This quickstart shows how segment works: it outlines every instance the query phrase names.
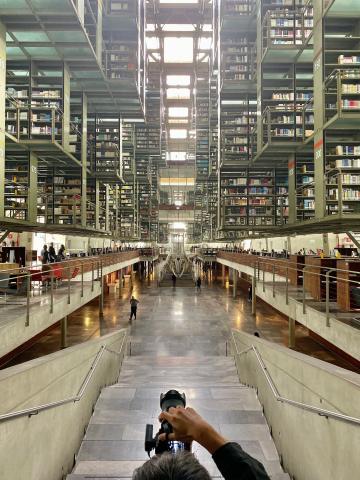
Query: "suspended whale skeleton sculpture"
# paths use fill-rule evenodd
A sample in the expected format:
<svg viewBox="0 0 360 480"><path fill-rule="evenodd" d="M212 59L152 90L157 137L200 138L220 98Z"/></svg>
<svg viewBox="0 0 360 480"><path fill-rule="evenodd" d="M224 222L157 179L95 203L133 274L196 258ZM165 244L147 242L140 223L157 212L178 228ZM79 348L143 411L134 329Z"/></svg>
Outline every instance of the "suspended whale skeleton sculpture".
<svg viewBox="0 0 360 480"><path fill-rule="evenodd" d="M175 275L176 277L180 278L184 275L182 274L191 272L192 268L192 263L184 253L180 254L169 254L165 262L163 269L164 272L167 271Z"/></svg>

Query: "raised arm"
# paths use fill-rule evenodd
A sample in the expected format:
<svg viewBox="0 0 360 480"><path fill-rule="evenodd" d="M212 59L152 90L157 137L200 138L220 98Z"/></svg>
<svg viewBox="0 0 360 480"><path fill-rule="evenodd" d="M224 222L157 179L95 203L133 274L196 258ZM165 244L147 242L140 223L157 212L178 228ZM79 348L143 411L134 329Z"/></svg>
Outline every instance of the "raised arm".
<svg viewBox="0 0 360 480"><path fill-rule="evenodd" d="M178 407L179 408L170 408L168 412L162 412L159 418L161 420L166 420L172 425L173 433L168 436L168 440L176 440L186 442L196 441L211 453L216 464L225 480L270 480L262 464L248 454L236 443L230 442L220 434L197 413L194 409ZM165 440L164 434L160 439Z"/></svg>

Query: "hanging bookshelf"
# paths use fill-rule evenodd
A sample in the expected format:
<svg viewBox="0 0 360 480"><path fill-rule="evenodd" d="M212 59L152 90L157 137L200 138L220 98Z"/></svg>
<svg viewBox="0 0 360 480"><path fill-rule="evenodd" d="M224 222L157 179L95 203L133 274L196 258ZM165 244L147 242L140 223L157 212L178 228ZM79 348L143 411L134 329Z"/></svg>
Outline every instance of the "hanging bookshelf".
<svg viewBox="0 0 360 480"><path fill-rule="evenodd" d="M312 154L306 154L302 155L298 154L296 156L296 217L297 221L305 221L314 218L315 214L315 204L314 161Z"/></svg>
<svg viewBox="0 0 360 480"><path fill-rule="evenodd" d="M5 161L5 172L4 195L4 213L5 217L21 220L28 220L29 186L29 163L28 154L24 154L22 155L16 155L6 156Z"/></svg>

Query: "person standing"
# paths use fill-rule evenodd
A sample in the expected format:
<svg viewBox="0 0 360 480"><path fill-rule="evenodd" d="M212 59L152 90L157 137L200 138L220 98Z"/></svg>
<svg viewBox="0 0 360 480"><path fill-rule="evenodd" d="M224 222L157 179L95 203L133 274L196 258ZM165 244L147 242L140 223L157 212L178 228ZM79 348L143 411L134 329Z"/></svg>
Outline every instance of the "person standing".
<svg viewBox="0 0 360 480"><path fill-rule="evenodd" d="M136 320L137 310L137 306L139 302L133 295L130 300L130 303L131 309L129 321L131 322L132 320L133 315L135 320Z"/></svg>
<svg viewBox="0 0 360 480"><path fill-rule="evenodd" d="M49 257L49 261L50 263L54 263L56 259L56 254L53 242L51 242L48 251Z"/></svg>
<svg viewBox="0 0 360 480"><path fill-rule="evenodd" d="M49 253L47 245L44 245L44 246L41 252L41 261L43 265L44 265L48 264L49 260Z"/></svg>
<svg viewBox="0 0 360 480"><path fill-rule="evenodd" d="M201 290L201 280L200 275L197 279L196 283L197 291L200 292Z"/></svg>
<svg viewBox="0 0 360 480"><path fill-rule="evenodd" d="M58 260L61 261L65 260L66 259L65 252L65 246L62 244L59 249L58 252Z"/></svg>
<svg viewBox="0 0 360 480"><path fill-rule="evenodd" d="M173 272L172 277L172 284L175 289L176 285L177 278L176 276Z"/></svg>

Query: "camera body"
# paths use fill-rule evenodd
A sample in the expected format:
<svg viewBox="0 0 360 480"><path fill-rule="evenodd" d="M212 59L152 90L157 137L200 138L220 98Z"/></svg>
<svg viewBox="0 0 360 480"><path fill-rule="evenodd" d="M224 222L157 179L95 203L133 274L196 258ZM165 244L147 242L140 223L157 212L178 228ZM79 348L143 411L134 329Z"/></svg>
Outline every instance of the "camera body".
<svg viewBox="0 0 360 480"><path fill-rule="evenodd" d="M150 451L155 450L155 454L160 454L167 452L175 454L181 451L190 451L190 445L186 443L172 440L164 440L166 441L159 440L159 436L164 433L168 434L172 433L172 426L165 419L161 424L159 431L153 437L153 425L149 424L146 425L145 436L145 450L150 457ZM184 407L186 406L186 398L184 393L180 394L177 390L170 390L166 393L160 395L160 407L163 412L167 412L171 408L175 408L179 406Z"/></svg>

